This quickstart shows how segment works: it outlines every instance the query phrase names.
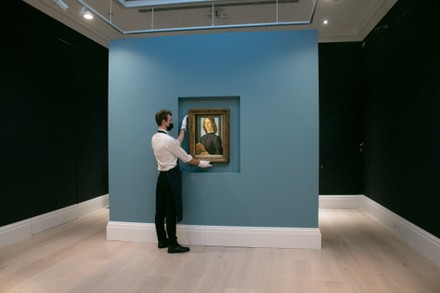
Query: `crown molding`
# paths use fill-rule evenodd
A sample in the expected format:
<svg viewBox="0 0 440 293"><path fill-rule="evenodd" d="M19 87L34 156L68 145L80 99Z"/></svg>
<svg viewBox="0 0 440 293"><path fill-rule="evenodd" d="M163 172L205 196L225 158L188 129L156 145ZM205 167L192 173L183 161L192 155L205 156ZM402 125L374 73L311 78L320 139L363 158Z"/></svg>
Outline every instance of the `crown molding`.
<svg viewBox="0 0 440 293"><path fill-rule="evenodd" d="M78 16L74 13L67 13L58 7L53 1L49 0L23 0L23 1L49 16L67 26L99 44L105 47L108 47L108 43L110 39L116 38L119 36L115 33L117 32L113 33L105 26L101 28L101 25L96 24L92 26L88 26L88 24L83 21L82 17L79 17L79 7L69 7L69 10L78 10Z"/></svg>
<svg viewBox="0 0 440 293"><path fill-rule="evenodd" d="M361 41L365 39L367 36L374 28L380 21L389 11L397 2L399 0L386 0L388 1L378 2L377 3L374 8L370 10L368 15L365 19L359 26L357 30L357 33Z"/></svg>

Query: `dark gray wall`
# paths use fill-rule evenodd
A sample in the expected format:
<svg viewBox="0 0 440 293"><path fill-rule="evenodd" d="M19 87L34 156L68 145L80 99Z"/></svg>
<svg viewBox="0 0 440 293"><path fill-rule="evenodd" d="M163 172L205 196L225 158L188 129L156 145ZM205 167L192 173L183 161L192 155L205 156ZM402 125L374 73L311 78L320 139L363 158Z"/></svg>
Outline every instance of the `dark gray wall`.
<svg viewBox="0 0 440 293"><path fill-rule="evenodd" d="M440 224L438 217L440 202L440 114L440 55L438 47L440 40L438 17L438 5L437 1L417 0L399 0L390 12L367 38L363 52L365 79L365 174L364 194L404 218L440 238Z"/></svg>
<svg viewBox="0 0 440 293"><path fill-rule="evenodd" d="M437 45L440 40L436 1L400 0L362 43L319 44L320 70L320 160L322 167L320 174L320 194L353 194L362 193L395 213L436 236L440 237L440 226L437 215L440 204L440 154L440 55ZM365 143L362 153L358 151L361 141Z"/></svg>
<svg viewBox="0 0 440 293"><path fill-rule="evenodd" d="M361 43L319 43L319 65L320 139L320 170L319 195L330 195L363 194L363 154L360 146L363 141L362 120L363 111L362 104L363 93L362 88L362 54Z"/></svg>
<svg viewBox="0 0 440 293"><path fill-rule="evenodd" d="M0 226L32 217L90 199L108 193L107 142L107 84L108 50L77 33L40 12L22 1L9 1L4 4L14 13L0 19L5 32L2 36L0 103L0 133L1 137L0 150Z"/></svg>

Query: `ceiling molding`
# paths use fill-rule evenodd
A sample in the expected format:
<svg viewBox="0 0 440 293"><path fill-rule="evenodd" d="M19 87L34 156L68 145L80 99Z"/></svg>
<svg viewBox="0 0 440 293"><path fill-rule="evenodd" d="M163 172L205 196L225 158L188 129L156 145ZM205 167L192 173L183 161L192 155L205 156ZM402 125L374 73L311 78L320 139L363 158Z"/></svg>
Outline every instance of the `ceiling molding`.
<svg viewBox="0 0 440 293"><path fill-rule="evenodd" d="M312 23L313 17L316 10L317 0L280 0L276 1L258 0L244 0L231 2L223 0L204 0L144 1L128 1L118 0L125 6L119 9L111 1L107 6L95 0L75 0L80 4L123 35L176 32L181 31L192 31L260 27L296 25L304 25ZM228 10L229 17L220 16L210 17L209 11L217 11L217 9ZM141 18L139 12L144 13Z"/></svg>
<svg viewBox="0 0 440 293"><path fill-rule="evenodd" d="M242 31L281 30L301 30L314 29L318 31L318 42L352 42L363 41L370 32L393 6L397 0L358 0L342 1L344 0L318 0L312 24L292 25L288 26L284 25L273 27L269 26L242 28L222 28L222 32ZM131 35L126 35L96 16L92 21L85 21L82 16L83 6L76 0L62 0L70 7L65 11L55 4L54 0L22 0L53 18L105 47L109 47L109 41L115 39L139 37L152 37L164 35L168 35L204 33L213 32L212 28L201 31L165 32L145 33L139 33ZM138 4L147 2L151 3L157 1L139 0L126 0L123 2L134 2L130 5L140 6ZM124 9L121 3L122 0L115 0L116 9ZM327 18L331 19L328 26L323 26L322 21ZM206 0L200 0L199 3L206 2ZM125 19L119 19L123 24ZM181 0L187 2L187 0Z"/></svg>
<svg viewBox="0 0 440 293"><path fill-rule="evenodd" d="M105 47L108 47L108 41L113 38L117 37L116 33L111 34L107 27L102 28L98 26L91 27L85 23L81 17L76 17L70 14L65 13L65 12L57 7L55 3L51 1L31 0L22 0L25 2L44 13L74 30Z"/></svg>
<svg viewBox="0 0 440 293"><path fill-rule="evenodd" d="M365 39L367 36L387 13L395 4L399 0L385 0L387 1L377 2L377 5L371 10L370 11L364 22L359 25L358 29L358 34L361 41Z"/></svg>

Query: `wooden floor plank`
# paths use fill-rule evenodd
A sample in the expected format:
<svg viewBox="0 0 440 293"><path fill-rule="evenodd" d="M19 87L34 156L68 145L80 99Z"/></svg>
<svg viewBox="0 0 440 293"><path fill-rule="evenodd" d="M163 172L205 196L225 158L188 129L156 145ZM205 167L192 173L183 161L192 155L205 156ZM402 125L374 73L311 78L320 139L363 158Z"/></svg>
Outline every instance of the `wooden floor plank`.
<svg viewBox="0 0 440 293"><path fill-rule="evenodd" d="M440 268L397 238L382 225L361 211L355 209L333 210L320 209L320 227L322 235L322 249L282 249L202 246L192 246L190 254L170 255L164 249L158 250L156 244L109 241L105 239L105 230L108 219L108 210L104 209L91 215L38 234L21 243L0 249L0 292L43 292L47 293L72 292L206 292L232 293L263 292L411 292L440 293Z"/></svg>

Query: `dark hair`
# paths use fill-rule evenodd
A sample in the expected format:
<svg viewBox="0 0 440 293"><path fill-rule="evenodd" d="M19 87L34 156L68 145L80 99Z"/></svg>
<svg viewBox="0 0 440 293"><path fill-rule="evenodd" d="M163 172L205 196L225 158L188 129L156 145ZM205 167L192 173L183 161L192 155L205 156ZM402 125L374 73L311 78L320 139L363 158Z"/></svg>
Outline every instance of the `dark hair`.
<svg viewBox="0 0 440 293"><path fill-rule="evenodd" d="M206 117L203 121L203 128L205 131L205 132L207 131L205 127L205 120L209 120L211 122L212 130L215 132L213 133L217 133L217 126L215 121L213 117L211 116Z"/></svg>
<svg viewBox="0 0 440 293"><path fill-rule="evenodd" d="M161 125L163 120L167 120L168 119L168 115L172 116L172 112L170 110L164 109L156 113L155 118L157 125L159 126Z"/></svg>

